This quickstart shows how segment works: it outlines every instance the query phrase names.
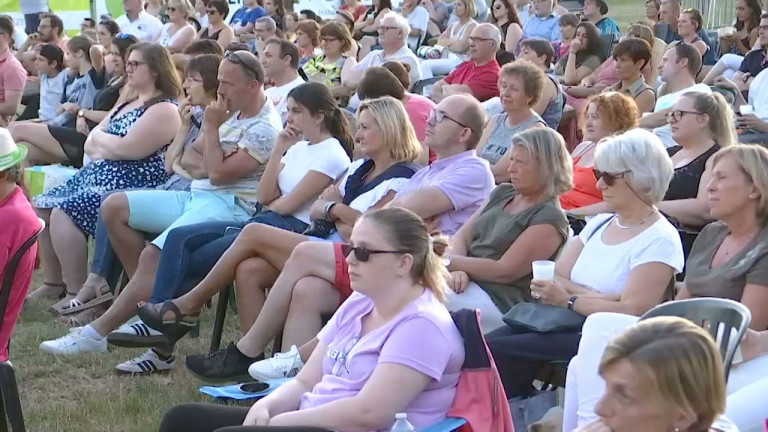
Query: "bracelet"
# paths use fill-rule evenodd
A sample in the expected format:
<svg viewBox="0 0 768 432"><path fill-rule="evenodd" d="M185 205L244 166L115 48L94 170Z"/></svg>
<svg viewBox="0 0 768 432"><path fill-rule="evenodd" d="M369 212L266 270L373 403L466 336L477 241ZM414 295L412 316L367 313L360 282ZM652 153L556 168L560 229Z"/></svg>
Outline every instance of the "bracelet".
<svg viewBox="0 0 768 432"><path fill-rule="evenodd" d="M323 216L325 220L330 221L331 219L329 213L333 206L337 204L335 201L329 201L324 205L323 212Z"/></svg>
<svg viewBox="0 0 768 432"><path fill-rule="evenodd" d="M569 310L573 310L575 303L578 297L578 296L573 295L568 301L567 304L567 309Z"/></svg>

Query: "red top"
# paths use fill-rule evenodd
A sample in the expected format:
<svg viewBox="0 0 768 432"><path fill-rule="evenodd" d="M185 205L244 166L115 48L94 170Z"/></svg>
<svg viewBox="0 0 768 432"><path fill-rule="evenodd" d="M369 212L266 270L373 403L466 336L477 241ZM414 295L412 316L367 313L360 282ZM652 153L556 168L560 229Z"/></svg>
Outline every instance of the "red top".
<svg viewBox="0 0 768 432"><path fill-rule="evenodd" d="M498 83L500 67L496 59L482 66L476 66L473 60L469 60L462 63L445 78L445 82L449 84L460 84L468 86L471 90L473 95L481 102L499 96Z"/></svg>
<svg viewBox="0 0 768 432"><path fill-rule="evenodd" d="M357 7L354 11L350 10L348 5L345 4L340 7L340 10L351 12L353 16L355 21L357 21L358 20L360 16L366 15L368 11L368 8L362 4Z"/></svg>
<svg viewBox="0 0 768 432"><path fill-rule="evenodd" d="M0 231L0 283L4 278L7 264L18 250L40 227L40 222L28 200L18 186L10 195L0 202L0 219L3 223L3 227ZM9 341L20 313L29 285L32 281L37 253L37 243L29 249L20 262L13 281L7 307L0 332L0 361L7 361L9 354Z"/></svg>
<svg viewBox="0 0 768 432"><path fill-rule="evenodd" d="M584 167L576 165L582 157L575 157L573 161L573 188L560 196L560 200L561 208L566 211L598 203L603 201L602 193L596 186L597 180L594 174L592 167Z"/></svg>

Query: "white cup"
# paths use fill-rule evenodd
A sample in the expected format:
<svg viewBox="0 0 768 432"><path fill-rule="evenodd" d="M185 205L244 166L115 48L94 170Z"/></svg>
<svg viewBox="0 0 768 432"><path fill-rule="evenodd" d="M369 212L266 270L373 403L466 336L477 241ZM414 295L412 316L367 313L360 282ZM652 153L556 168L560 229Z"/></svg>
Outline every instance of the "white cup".
<svg viewBox="0 0 768 432"><path fill-rule="evenodd" d="M553 280L555 272L555 262L547 260L540 260L538 261L534 261L532 264L533 280Z"/></svg>
<svg viewBox="0 0 768 432"><path fill-rule="evenodd" d="M753 107L750 105L741 105L739 108L739 110L740 114L745 115L753 114Z"/></svg>

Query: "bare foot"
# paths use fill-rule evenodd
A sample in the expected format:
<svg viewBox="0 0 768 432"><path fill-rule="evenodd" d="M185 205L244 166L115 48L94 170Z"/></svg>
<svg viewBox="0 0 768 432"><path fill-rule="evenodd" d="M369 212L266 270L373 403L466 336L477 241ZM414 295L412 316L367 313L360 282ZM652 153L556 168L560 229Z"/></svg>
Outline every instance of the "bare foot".
<svg viewBox="0 0 768 432"><path fill-rule="evenodd" d="M66 285L63 283L49 283L45 282L39 287L33 291L28 293L26 299L57 299L66 293Z"/></svg>

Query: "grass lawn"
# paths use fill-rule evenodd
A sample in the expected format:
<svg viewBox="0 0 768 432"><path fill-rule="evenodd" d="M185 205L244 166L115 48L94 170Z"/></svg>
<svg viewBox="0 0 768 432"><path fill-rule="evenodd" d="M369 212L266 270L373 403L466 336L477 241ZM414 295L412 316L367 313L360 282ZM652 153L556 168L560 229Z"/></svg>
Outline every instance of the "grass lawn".
<svg viewBox="0 0 768 432"><path fill-rule="evenodd" d="M188 373L183 364L183 355L205 352L208 348L215 309L204 312L200 338L192 339L188 337L179 343L178 351L181 355L174 370L169 373L143 377L119 376L113 372L114 366L143 352L139 349L110 348L109 354L92 354L70 357L57 357L40 352L38 346L42 341L64 335L69 329L54 321L47 311L48 303L34 302L25 307L12 340L11 361L15 365L28 432L144 432L157 431L161 417L170 407L183 402L208 400L198 392L201 382ZM223 338L224 343L236 337L236 318L230 312ZM32 287L38 286L42 276L38 274Z"/></svg>

